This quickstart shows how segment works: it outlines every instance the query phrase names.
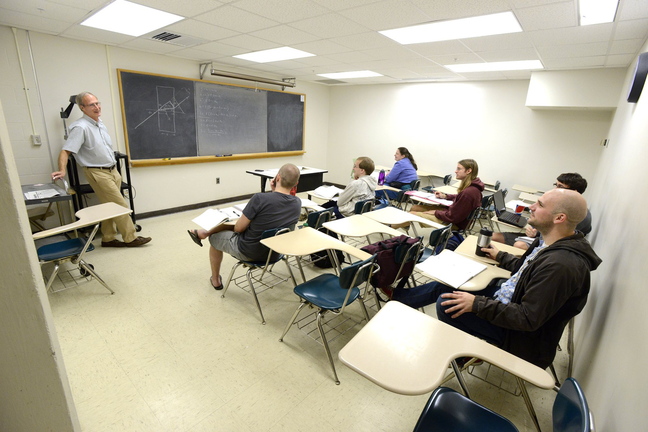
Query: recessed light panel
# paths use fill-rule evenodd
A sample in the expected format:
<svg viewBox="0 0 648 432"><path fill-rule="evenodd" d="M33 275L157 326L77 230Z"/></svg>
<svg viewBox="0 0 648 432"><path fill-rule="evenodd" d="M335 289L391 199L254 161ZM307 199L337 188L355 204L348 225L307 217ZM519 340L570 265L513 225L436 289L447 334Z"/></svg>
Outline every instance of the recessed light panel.
<svg viewBox="0 0 648 432"><path fill-rule="evenodd" d="M280 48L272 49L233 56L233 57L259 63L264 63L294 59L314 56L314 54L288 47L284 47Z"/></svg>
<svg viewBox="0 0 648 432"><path fill-rule="evenodd" d="M602 23L609 23L614 21L618 5L618 0L579 0L580 25L583 26Z"/></svg>
<svg viewBox="0 0 648 432"><path fill-rule="evenodd" d="M480 63L447 65L443 66L457 73L478 72L508 71L517 70L530 70L545 69L539 60L528 60L526 61L516 61L500 62Z"/></svg>
<svg viewBox="0 0 648 432"><path fill-rule="evenodd" d="M380 33L402 44L411 44L471 38L492 35L521 32L522 30L514 14L509 12L452 20L435 22L414 26L383 31L380 31Z"/></svg>
<svg viewBox="0 0 648 432"><path fill-rule="evenodd" d="M319 76L325 77L331 79L346 79L359 78L374 77L383 76L383 75L372 71L366 70L361 71L355 71L335 73L323 74L316 74Z"/></svg>
<svg viewBox="0 0 648 432"><path fill-rule="evenodd" d="M101 29L137 37L163 27L184 19L184 17L162 11L123 0L117 0L102 9L81 23L82 25Z"/></svg>

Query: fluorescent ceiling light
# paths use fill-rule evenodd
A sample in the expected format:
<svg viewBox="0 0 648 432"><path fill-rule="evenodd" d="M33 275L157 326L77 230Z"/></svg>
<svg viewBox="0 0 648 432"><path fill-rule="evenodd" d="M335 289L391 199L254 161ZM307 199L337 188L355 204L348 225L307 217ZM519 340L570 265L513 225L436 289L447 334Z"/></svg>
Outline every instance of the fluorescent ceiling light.
<svg viewBox="0 0 648 432"><path fill-rule="evenodd" d="M344 79L357 78L374 77L383 76L383 75L372 71L366 70L361 71L355 71L335 73L323 74L316 74L319 76L325 77L331 79Z"/></svg>
<svg viewBox="0 0 648 432"><path fill-rule="evenodd" d="M92 27L137 37L157 29L184 19L184 17L126 1L124 0L117 0L99 11L81 23L81 25Z"/></svg>
<svg viewBox="0 0 648 432"><path fill-rule="evenodd" d="M421 25L389 30L378 32L402 44L410 44L462 39L492 35L521 32L522 30L514 14L509 12L453 20L443 21L439 21Z"/></svg>
<svg viewBox="0 0 648 432"><path fill-rule="evenodd" d="M281 47L283 48L278 48L244 54L233 56L234 57L259 63L263 63L279 61L314 56L314 54L288 47Z"/></svg>
<svg viewBox="0 0 648 432"><path fill-rule="evenodd" d="M443 66L457 73L474 72L510 71L515 70L526 70L545 69L539 60L528 60L526 61L515 61L501 62L479 63L466 64L446 65Z"/></svg>
<svg viewBox="0 0 648 432"><path fill-rule="evenodd" d="M580 25L583 26L602 23L609 23L614 21L618 5L618 0L579 0Z"/></svg>

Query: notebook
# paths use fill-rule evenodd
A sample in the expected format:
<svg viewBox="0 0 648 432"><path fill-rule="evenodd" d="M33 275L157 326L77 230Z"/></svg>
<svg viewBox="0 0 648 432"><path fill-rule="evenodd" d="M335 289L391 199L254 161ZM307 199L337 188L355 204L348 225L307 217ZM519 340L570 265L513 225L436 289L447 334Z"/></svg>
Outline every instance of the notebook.
<svg viewBox="0 0 648 432"><path fill-rule="evenodd" d="M493 194L494 200L494 205L497 218L500 221L523 228L527 225L528 219L516 213L507 211L502 190L498 190Z"/></svg>

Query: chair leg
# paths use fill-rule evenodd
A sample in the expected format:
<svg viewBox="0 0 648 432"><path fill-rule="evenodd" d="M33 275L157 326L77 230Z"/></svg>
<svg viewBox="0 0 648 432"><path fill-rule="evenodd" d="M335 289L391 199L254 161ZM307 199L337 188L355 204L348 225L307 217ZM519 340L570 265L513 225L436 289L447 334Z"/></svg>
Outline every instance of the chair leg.
<svg viewBox="0 0 648 432"><path fill-rule="evenodd" d="M54 269L46 283L46 292L48 292L51 288L51 286L53 282L57 275L60 268L60 264L56 261L55 264Z"/></svg>
<svg viewBox="0 0 648 432"><path fill-rule="evenodd" d="M297 285L296 280L293 273L291 268L288 262L288 257L284 256L283 261L284 261L289 273L295 288ZM301 265L298 258L297 259L298 265L301 272L302 277L304 278L304 283L305 281L304 274Z"/></svg>
<svg viewBox="0 0 648 432"><path fill-rule="evenodd" d="M300 304L299 305L293 315L291 319L288 323L286 327L279 340L281 342L283 342L283 337L287 334L303 307L308 304L305 300L301 300Z"/></svg>
<svg viewBox="0 0 648 432"><path fill-rule="evenodd" d="M520 378L516 376L516 379L519 386L526 405L530 415L538 432L542 432L541 431L538 419L530 398L527 391L524 381Z"/></svg>
<svg viewBox="0 0 648 432"><path fill-rule="evenodd" d="M322 324L322 320L324 315L327 311L320 310L317 315L317 323L319 332L329 361L331 366L336 384L339 386L340 382L338 378L333 360L327 340L325 334Z"/></svg>
<svg viewBox="0 0 648 432"><path fill-rule="evenodd" d="M549 366L549 367L552 374L554 378L556 387L560 387L560 382L558 377L554 366L553 363Z"/></svg>
<svg viewBox="0 0 648 432"><path fill-rule="evenodd" d="M469 391L462 374L461 375L461 370L455 360L454 358L451 362L451 365L456 377L465 396L470 399L470 395Z"/></svg>
<svg viewBox="0 0 648 432"><path fill-rule="evenodd" d="M249 287L253 296L260 315L262 324L265 325L266 323L265 319L263 315L262 311L254 286L252 282L252 278L251 274L254 269L255 268L251 268L246 272L246 276L248 283Z"/></svg>
<svg viewBox="0 0 648 432"><path fill-rule="evenodd" d="M102 278L98 276L98 275L91 266L87 264L84 260L79 260L77 264L78 264L79 268L84 270L91 275L109 291L110 291L111 295L115 293L107 284Z"/></svg>
<svg viewBox="0 0 648 432"><path fill-rule="evenodd" d="M572 377L574 357L574 317L568 322L568 344L567 348L568 352L568 377Z"/></svg>
<svg viewBox="0 0 648 432"><path fill-rule="evenodd" d="M222 293L220 298L224 298L229 286L234 274L235 270L242 264L241 262L237 262L232 268L228 277Z"/></svg>

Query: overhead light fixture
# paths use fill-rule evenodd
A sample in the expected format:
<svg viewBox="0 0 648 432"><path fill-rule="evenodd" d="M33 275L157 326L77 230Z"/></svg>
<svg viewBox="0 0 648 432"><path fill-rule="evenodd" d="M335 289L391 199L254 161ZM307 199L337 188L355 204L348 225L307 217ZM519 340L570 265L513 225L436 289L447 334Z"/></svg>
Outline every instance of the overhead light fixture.
<svg viewBox="0 0 648 432"><path fill-rule="evenodd" d="M610 23L614 21L618 6L619 0L579 0L579 7L580 25L583 26L602 23Z"/></svg>
<svg viewBox="0 0 648 432"><path fill-rule="evenodd" d="M374 77L383 76L383 75L372 71L366 70L361 71L355 71L335 73L321 74L316 75L324 77L331 79L350 79L357 78Z"/></svg>
<svg viewBox="0 0 648 432"><path fill-rule="evenodd" d="M294 59L314 56L314 54L288 47L277 48L238 55L232 57L259 63L264 63Z"/></svg>
<svg viewBox="0 0 648 432"><path fill-rule="evenodd" d="M514 14L510 11L501 13L453 20L442 21L390 30L378 32L402 44L409 44L433 42L448 40L464 39L484 36L520 32L522 29Z"/></svg>
<svg viewBox="0 0 648 432"><path fill-rule="evenodd" d="M81 23L82 25L101 29L137 37L163 27L184 19L184 17L126 1L124 0L116 0L93 15Z"/></svg>
<svg viewBox="0 0 648 432"><path fill-rule="evenodd" d="M456 73L477 72L511 71L516 70L530 70L545 69L539 60L527 60L525 61L513 61L501 62L479 63L465 64L445 65L443 66Z"/></svg>

